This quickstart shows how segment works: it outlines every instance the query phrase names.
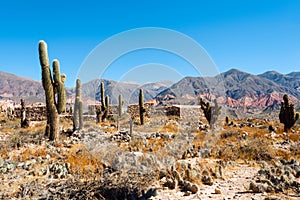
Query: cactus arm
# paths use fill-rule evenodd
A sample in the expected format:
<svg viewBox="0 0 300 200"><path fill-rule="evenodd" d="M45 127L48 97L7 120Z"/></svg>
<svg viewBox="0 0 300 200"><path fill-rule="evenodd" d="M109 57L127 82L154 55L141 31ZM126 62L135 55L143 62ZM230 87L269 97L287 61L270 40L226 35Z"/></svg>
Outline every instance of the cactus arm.
<svg viewBox="0 0 300 200"><path fill-rule="evenodd" d="M58 139L59 135L59 118L58 113L56 109L54 97L54 91L52 78L49 64L47 48L47 44L43 41L39 41L39 56L42 72L42 82L45 93L46 101L47 113L47 117L46 136L50 136L49 137L50 140L54 140Z"/></svg>
<svg viewBox="0 0 300 200"><path fill-rule="evenodd" d="M64 84L65 78L66 80L66 75L60 75L60 66L59 61L55 59L53 62L53 73L54 87L54 91L56 95L57 93L57 100L56 104L57 110L59 114L63 112L65 110L66 104L66 94ZM62 78L63 76L63 80L62 82Z"/></svg>

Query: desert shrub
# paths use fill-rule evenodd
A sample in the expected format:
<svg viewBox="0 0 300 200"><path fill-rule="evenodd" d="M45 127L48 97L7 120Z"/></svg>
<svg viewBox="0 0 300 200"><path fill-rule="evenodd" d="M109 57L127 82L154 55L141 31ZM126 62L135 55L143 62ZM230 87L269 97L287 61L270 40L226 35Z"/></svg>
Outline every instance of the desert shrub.
<svg viewBox="0 0 300 200"><path fill-rule="evenodd" d="M74 145L70 150L68 156L67 154L66 162L70 163L70 170L72 175L77 177L80 178L86 178L91 176L92 174L93 178L99 177L100 174L103 168L103 164L91 153L87 151L85 147L82 145Z"/></svg>
<svg viewBox="0 0 300 200"><path fill-rule="evenodd" d="M172 121L168 123L167 123L163 126L159 132L165 132L178 133L179 131L179 127L177 123L176 122L172 122Z"/></svg>
<svg viewBox="0 0 300 200"><path fill-rule="evenodd" d="M229 131L221 134L221 138L224 139L231 137L238 136L239 134L239 132L233 131L235 132Z"/></svg>
<svg viewBox="0 0 300 200"><path fill-rule="evenodd" d="M150 174L147 176L140 177L136 174L124 174L117 172L119 173L108 174L100 180L94 181L89 181L71 180L52 182L46 185L36 181L26 182L19 186L20 190L13 195L14 198L23 199L37 197L39 199L106 199L125 199L132 200L144 198L144 199L149 198L151 194L151 190L147 192L147 187L154 181L152 174Z"/></svg>
<svg viewBox="0 0 300 200"><path fill-rule="evenodd" d="M229 144L222 146L218 146L213 149L212 150L212 155L219 159L222 159L227 161L232 160L232 161L240 159L245 160L251 160L260 161L258 160L270 161L275 155L274 149L269 147L271 146L270 145L264 141L259 139L260 138L251 138L253 139L246 141L248 142L237 144Z"/></svg>

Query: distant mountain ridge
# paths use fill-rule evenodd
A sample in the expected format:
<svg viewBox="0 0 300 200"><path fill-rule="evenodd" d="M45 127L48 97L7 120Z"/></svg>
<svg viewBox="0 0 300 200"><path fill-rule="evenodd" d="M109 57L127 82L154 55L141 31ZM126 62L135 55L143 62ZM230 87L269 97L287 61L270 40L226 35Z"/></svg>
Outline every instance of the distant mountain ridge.
<svg viewBox="0 0 300 200"><path fill-rule="evenodd" d="M161 102L165 101L167 103L170 96L174 99L178 99L185 96L194 97L195 101L197 101L197 96L212 93L219 99L219 101L232 106L265 107L281 102L283 94L289 94L292 102L298 102L300 97L299 84L299 75L300 73L296 72L285 75L276 72L274 76L269 71L261 75L253 75L236 69L232 69L213 77L186 77L171 86L157 95L156 99Z"/></svg>
<svg viewBox="0 0 300 200"><path fill-rule="evenodd" d="M206 98L216 97L220 103L226 104L229 106L254 107L262 108L275 105L282 101L283 94L289 94L292 102L295 103L299 102L300 96L300 72L293 72L285 75L274 71L269 71L259 75L255 75L235 69L231 69L214 77L186 77L175 83L166 81L153 83L148 83L143 85L136 83L120 82L104 79L96 79L82 85L82 93L83 97L92 101L99 100L99 84L104 81L105 89L105 95L111 96L111 103L116 104L118 99L118 95L121 93L126 104L135 103L138 101L138 92L141 87L144 91L145 100L154 100L159 104L172 104L176 103L191 104L197 104L199 96ZM26 78L3 72L0 72L0 98L9 98L18 102L21 97L33 102L40 101L44 101L44 91L42 87L41 82ZM74 87L67 90L67 95L69 99L73 99L75 92ZM276 105L271 108L277 108Z"/></svg>
<svg viewBox="0 0 300 200"><path fill-rule="evenodd" d="M279 73L275 71L269 71L259 75L258 76L266 78L276 83L281 86L289 88L293 88L299 91L300 91L300 72L294 72L284 75Z"/></svg>
<svg viewBox="0 0 300 200"><path fill-rule="evenodd" d="M99 87L101 82L105 83L104 84L105 92L105 96L108 95L112 104L118 104L118 98L119 94L121 94L126 104L129 104L138 102L139 89L142 88L144 91L144 97L146 101L154 98L160 92L172 85L172 82L166 81L159 82L153 83L142 84L125 82L117 82L112 80L102 79L95 79L89 82L82 85L82 96L85 98L94 99L100 101L101 96ZM69 91L73 94L75 94L75 89L73 88Z"/></svg>
<svg viewBox="0 0 300 200"><path fill-rule="evenodd" d="M25 98L29 100L34 102L36 101L40 101L44 99L44 91L42 86L40 82L35 80L24 77L16 76L16 75L4 72L0 72L0 97L5 98L9 98L17 102L19 102L21 98Z"/></svg>
<svg viewBox="0 0 300 200"><path fill-rule="evenodd" d="M102 79L96 79L82 84L82 97L87 100L91 103L94 100L100 100L99 87L100 83L103 82L105 86L105 95L109 95L111 103L116 104L118 101L118 97L121 93L126 103L133 103L137 102L139 89L143 88L144 92L144 96L145 100L150 100L154 98L158 93L167 88L174 83L170 81L161 81L154 83L140 84L136 83L120 82L120 83L112 80ZM44 102L44 91L41 82L27 78L4 72L0 72L0 99L11 99L18 103L22 97L30 103L40 101ZM74 97L75 93L75 88L66 88L67 96L70 103Z"/></svg>

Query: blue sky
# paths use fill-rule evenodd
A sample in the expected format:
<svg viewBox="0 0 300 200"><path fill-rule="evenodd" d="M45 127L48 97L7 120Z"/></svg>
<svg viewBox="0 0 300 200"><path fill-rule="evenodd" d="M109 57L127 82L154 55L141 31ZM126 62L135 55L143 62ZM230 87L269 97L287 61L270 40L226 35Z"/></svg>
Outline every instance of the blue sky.
<svg viewBox="0 0 300 200"><path fill-rule="evenodd" d="M67 86L73 86L80 67L91 51L103 41L121 32L136 28L147 27L161 27L177 31L190 37L199 43L207 52L216 64L219 71L223 72L231 68L235 68L251 73L258 74L268 70L275 70L285 74L294 71L300 71L300 1L279 0L219 1L215 0L207 1L196 0L186 1L136 0L128 1L37 1L33 0L21 1L0 1L0 71L3 71L40 80L41 74L37 53L38 41L42 39L48 43L50 59L59 58L61 65L61 71L67 74ZM177 80L183 76L198 76L197 72L187 62L175 55L155 49L144 49L146 50L134 51L121 57L112 64L105 73L103 77L115 80L148 82L152 80L171 79ZM158 66L168 66L174 74L168 78L167 73L161 72L157 73ZM143 67L151 68L150 63L157 63L153 68L153 74L147 69L144 74L139 69L132 75L133 70Z"/></svg>

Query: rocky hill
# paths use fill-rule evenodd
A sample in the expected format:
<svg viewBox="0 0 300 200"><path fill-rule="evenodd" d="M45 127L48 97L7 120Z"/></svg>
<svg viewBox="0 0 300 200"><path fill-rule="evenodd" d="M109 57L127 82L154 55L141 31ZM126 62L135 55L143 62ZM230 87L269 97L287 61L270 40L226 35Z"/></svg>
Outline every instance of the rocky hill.
<svg viewBox="0 0 300 200"><path fill-rule="evenodd" d="M274 82L283 87L291 88L296 89L299 93L300 89L300 72L293 72L285 75L277 72L275 71L269 71L259 75L258 76L266 78Z"/></svg>
<svg viewBox="0 0 300 200"><path fill-rule="evenodd" d="M144 89L144 94L145 100L150 100L154 98L158 93L164 90L174 83L170 81L164 81L153 83L147 83L142 85L137 83L117 82L112 80L102 79L96 79L82 85L82 95L85 100L89 100L89 102L100 99L99 92L99 86L101 82L104 82L105 88L105 95L109 95L111 99L111 103L116 104L118 101L118 95L122 94L125 103L135 103L138 101L138 97L139 89L142 88ZM11 99L17 102L22 98L26 99L28 103L31 103L39 101L44 101L44 91L41 82L27 78L18 76L4 72L0 72L0 99ZM75 92L75 88L67 88L67 96L70 101L74 98Z"/></svg>
<svg viewBox="0 0 300 200"><path fill-rule="evenodd" d="M96 79L82 85L82 94L83 98L87 99L100 101L100 83L103 82L105 90L105 96L108 95L112 104L118 104L118 97L120 93L125 103L125 104L138 103L139 90L141 87L144 91L144 97L146 101L149 100L154 99L156 95L167 88L173 84L169 81L164 81L160 82L143 84L124 82L117 82L112 80L102 79ZM75 94L75 89L74 88L70 89L70 94Z"/></svg>
<svg viewBox="0 0 300 200"><path fill-rule="evenodd" d="M197 101L197 96L202 95L209 96L209 95L217 97L219 101L231 106L252 107L263 107L270 106L274 104L277 104L282 101L283 94L289 94L290 98L293 103L299 102L300 95L299 88L299 73L294 72L286 75L281 74L273 72L267 72L261 75L254 75L234 69L233 69L214 77L186 77L174 84L169 88L158 94L156 98L159 101L163 101L167 102L171 99L188 98L192 100L189 102ZM271 75L274 73L274 76Z"/></svg>
<svg viewBox="0 0 300 200"><path fill-rule="evenodd" d="M20 98L24 98L31 102L42 101L43 101L44 97L44 91L40 82L28 78L17 76L13 74L2 72L0 72L0 97L3 98L9 98L18 102L19 102Z"/></svg>

